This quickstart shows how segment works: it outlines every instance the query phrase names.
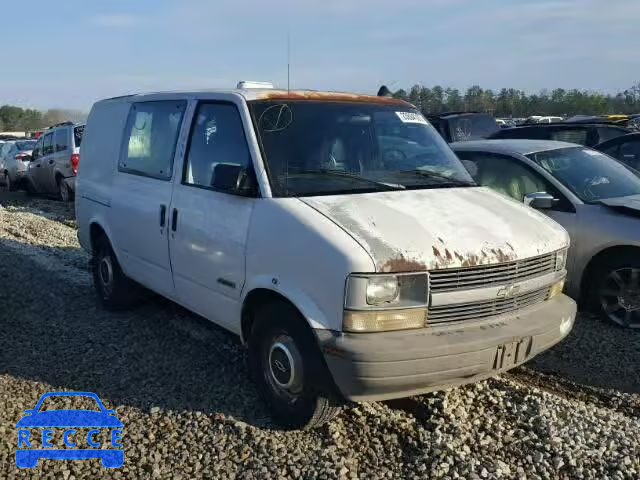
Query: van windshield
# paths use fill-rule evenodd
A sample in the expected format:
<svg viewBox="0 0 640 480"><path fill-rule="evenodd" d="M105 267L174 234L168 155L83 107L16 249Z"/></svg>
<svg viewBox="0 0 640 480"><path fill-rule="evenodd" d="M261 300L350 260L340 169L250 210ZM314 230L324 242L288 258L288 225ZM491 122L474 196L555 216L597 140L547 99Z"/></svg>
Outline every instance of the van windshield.
<svg viewBox="0 0 640 480"><path fill-rule="evenodd" d="M374 191L475 186L474 182L458 159L441 137L417 110L407 106L370 103L314 101L302 100L291 101L272 100L249 102L254 122L274 196L304 196L370 192Z"/></svg>

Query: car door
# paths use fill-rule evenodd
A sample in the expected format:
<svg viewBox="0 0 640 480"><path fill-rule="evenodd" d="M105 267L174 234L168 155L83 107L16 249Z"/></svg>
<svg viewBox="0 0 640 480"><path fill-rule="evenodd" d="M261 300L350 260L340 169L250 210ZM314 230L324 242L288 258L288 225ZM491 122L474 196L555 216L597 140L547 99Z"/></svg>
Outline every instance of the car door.
<svg viewBox="0 0 640 480"><path fill-rule="evenodd" d="M54 176L59 175L65 178L72 176L70 161L71 155L70 147L71 137L71 133L72 128L68 127L61 127L56 130L54 135L53 172Z"/></svg>
<svg viewBox="0 0 640 480"><path fill-rule="evenodd" d="M41 160L42 156L43 144L44 137L42 135L37 141L32 152L31 161L27 168L27 172L28 180L31 184L35 191L40 191L38 183L38 174L41 170L41 168L37 168L37 166Z"/></svg>
<svg viewBox="0 0 640 480"><path fill-rule="evenodd" d="M172 181L175 151L187 102L183 100L159 100L132 103L125 128L118 167L113 179L111 205L108 211L113 246L126 274L148 288L170 298L175 298L169 255L167 223L173 185Z"/></svg>
<svg viewBox="0 0 640 480"><path fill-rule="evenodd" d="M242 192L236 189L238 174L248 173L252 176L253 166L245 134L245 126L237 105L231 101L206 102L198 103L191 124L188 146L184 158L181 178L176 178L171 207L170 253L177 299L184 305L207 318L235 332L240 332L240 326L233 323L238 317L239 301L245 278L245 249L250 220L255 201L255 192Z"/></svg>
<svg viewBox="0 0 640 480"><path fill-rule="evenodd" d="M54 140L54 131L50 131L44 135L43 144L43 155L39 161L35 165L38 170L36 174L37 175L38 191L45 193L54 193L56 190L54 177L53 173L54 161L53 155L55 151Z"/></svg>

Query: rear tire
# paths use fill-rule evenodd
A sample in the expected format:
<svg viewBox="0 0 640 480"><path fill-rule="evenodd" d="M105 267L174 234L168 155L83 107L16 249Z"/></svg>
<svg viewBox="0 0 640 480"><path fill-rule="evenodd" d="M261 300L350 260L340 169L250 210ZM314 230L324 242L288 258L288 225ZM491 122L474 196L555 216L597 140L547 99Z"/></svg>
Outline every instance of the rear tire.
<svg viewBox="0 0 640 480"><path fill-rule="evenodd" d="M66 203L72 201L72 194L63 177L58 177L57 182L58 192L58 196L61 201Z"/></svg>
<svg viewBox="0 0 640 480"><path fill-rule="evenodd" d="M593 268L586 300L593 311L597 313L604 319L622 328L640 329L640 259L629 254L616 254L603 259Z"/></svg>
<svg viewBox="0 0 640 480"><path fill-rule="evenodd" d="M328 373L316 341L305 320L292 306L284 302L271 302L258 310L249 340L249 368L262 398L269 407L276 422L286 429L299 429L306 430L318 427L328 422L340 412L344 403L329 391Z"/></svg>
<svg viewBox="0 0 640 480"><path fill-rule="evenodd" d="M123 310L128 309L134 306L138 303L140 295L140 288L138 284L131 280L123 273L116 256L109 242L105 236L101 236L96 243L92 260L92 270L95 290L100 304L105 308L109 310Z"/></svg>

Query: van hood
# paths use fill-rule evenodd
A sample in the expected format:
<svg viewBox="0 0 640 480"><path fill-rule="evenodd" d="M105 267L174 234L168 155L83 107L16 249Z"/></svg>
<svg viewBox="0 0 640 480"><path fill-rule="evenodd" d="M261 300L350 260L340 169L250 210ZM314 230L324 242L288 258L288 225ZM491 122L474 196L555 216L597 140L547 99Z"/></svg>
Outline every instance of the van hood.
<svg viewBox="0 0 640 480"><path fill-rule="evenodd" d="M342 228L366 249L374 261L377 272L402 272L465 267L506 262L545 254L569 246L569 236L562 226L537 211L484 187L400 191L299 198L305 203L324 215Z"/></svg>

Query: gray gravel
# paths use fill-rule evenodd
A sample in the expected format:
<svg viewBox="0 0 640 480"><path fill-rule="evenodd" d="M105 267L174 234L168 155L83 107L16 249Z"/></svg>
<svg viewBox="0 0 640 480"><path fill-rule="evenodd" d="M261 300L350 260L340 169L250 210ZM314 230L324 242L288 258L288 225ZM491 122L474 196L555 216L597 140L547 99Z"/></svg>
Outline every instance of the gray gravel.
<svg viewBox="0 0 640 480"><path fill-rule="evenodd" d="M29 200L20 194L0 194L0 322L0 478L183 478L367 478L528 478L640 479L640 445L639 332L626 332L583 315L570 338L523 368L498 378L463 388L396 401L360 405L342 414L329 425L312 432L281 432L274 427L247 377L244 348L231 336L169 302L155 297L133 312L110 314L96 307L85 256L76 242L72 207L44 199ZM64 389L94 391L123 422L124 467L106 471L97 460L77 461L45 460L32 470L18 470L13 461L16 439L15 421L45 392Z"/></svg>

